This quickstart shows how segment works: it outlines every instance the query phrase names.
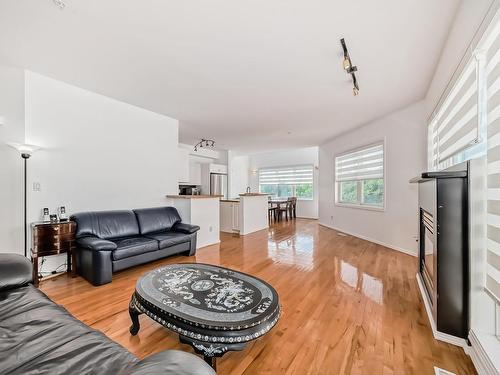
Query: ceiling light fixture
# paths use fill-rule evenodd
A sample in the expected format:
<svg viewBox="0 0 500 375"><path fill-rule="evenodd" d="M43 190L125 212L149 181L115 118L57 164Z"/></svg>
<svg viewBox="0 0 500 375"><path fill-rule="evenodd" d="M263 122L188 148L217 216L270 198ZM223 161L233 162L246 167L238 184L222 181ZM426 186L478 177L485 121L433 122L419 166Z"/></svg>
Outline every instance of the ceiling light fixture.
<svg viewBox="0 0 500 375"><path fill-rule="evenodd" d="M204 148L202 147L209 148L207 147L213 148L215 145L215 140L205 139L202 138L194 147L194 151L197 152L199 148Z"/></svg>
<svg viewBox="0 0 500 375"><path fill-rule="evenodd" d="M346 73L351 75L353 84L353 95L356 96L359 94L359 86L356 77L355 72L357 72L357 67L353 65L348 51L345 42L344 38L340 39L341 47L342 45L344 55L343 60L343 68L346 72Z"/></svg>

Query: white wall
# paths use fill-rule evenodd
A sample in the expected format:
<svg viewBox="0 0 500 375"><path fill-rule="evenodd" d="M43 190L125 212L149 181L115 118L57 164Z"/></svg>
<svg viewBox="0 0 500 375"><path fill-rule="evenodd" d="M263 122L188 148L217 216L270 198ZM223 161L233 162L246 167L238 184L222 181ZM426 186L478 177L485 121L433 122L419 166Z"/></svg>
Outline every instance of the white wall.
<svg viewBox="0 0 500 375"><path fill-rule="evenodd" d="M407 183L409 179L418 175L426 168L426 136L424 102L419 102L411 106L368 124L320 146L319 151L320 174L319 179L319 213L320 223L413 255L417 255L417 245L414 237L418 234L417 216L418 198L417 185ZM386 208L384 212L336 206L334 192L334 156L355 148L385 139L385 170Z"/></svg>
<svg viewBox="0 0 500 375"><path fill-rule="evenodd" d="M0 126L0 252L12 252L22 254L24 248L23 235L23 188L22 159L17 151L6 144L12 142L20 143L24 142L24 70L0 66L0 115L4 120L4 124Z"/></svg>
<svg viewBox="0 0 500 375"><path fill-rule="evenodd" d="M177 173L178 121L170 118L33 73L26 71L26 142L42 146L43 150L36 152L30 160L29 187L36 181L41 184L41 191L29 193L29 221L39 220L42 208L47 206L53 213L59 205L64 205L69 213L92 210L123 209L167 205L165 194L177 194Z"/></svg>
<svg viewBox="0 0 500 375"><path fill-rule="evenodd" d="M318 152L318 147L302 148L255 154L250 155L250 171L256 171L261 168L301 165L313 165L317 167L319 163ZM318 178L319 174L317 169L314 167L314 192L312 200L298 200L297 205L297 217L318 219L318 189L319 191ZM252 192L259 192L258 173L249 172L249 184Z"/></svg>

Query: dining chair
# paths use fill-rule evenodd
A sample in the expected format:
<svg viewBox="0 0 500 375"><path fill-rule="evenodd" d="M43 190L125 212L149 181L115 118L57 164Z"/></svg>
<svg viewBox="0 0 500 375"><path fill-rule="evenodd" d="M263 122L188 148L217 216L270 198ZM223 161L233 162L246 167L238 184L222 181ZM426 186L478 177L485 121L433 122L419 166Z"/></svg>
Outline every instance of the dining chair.
<svg viewBox="0 0 500 375"><path fill-rule="evenodd" d="M296 197L292 197L290 198L289 198L291 202L291 207L290 216L294 218L298 217L296 215L297 198Z"/></svg>
<svg viewBox="0 0 500 375"><path fill-rule="evenodd" d="M277 216L276 212L278 208L279 207L273 206L272 202L269 202L268 211L268 220L276 222L277 218Z"/></svg>
<svg viewBox="0 0 500 375"><path fill-rule="evenodd" d="M291 202L289 197L287 200L287 201L282 203L278 205L277 209L278 217L278 221L280 221L283 213L285 214L285 218L288 222L288 218L291 211Z"/></svg>

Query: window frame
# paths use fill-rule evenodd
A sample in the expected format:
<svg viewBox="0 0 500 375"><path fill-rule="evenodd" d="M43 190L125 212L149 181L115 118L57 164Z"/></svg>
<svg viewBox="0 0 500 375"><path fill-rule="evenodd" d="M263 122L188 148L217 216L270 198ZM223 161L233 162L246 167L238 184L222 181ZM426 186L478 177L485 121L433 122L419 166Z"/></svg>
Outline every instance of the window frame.
<svg viewBox="0 0 500 375"><path fill-rule="evenodd" d="M313 201L315 198L315 169L314 164L295 164L291 165L284 165L269 167L262 167L257 170L257 175L258 181L259 193L262 193L261 185L267 184L261 184L260 177L260 171L263 170L276 169L274 170L285 169L303 167L310 167L312 171L313 175L312 180L312 194L311 198L298 197L296 194L296 186L304 184L300 184L286 185L292 187L292 197L296 197L299 201ZM279 198L288 198L286 197L282 197L276 196ZM280 186L280 184L275 185ZM281 184L282 186L286 184Z"/></svg>
<svg viewBox="0 0 500 375"><path fill-rule="evenodd" d="M386 141L385 137L381 140L377 141L354 148L335 155L333 159L334 178L334 205L340 207L360 209L374 211L385 212L386 208L387 189L386 181L387 177L386 166ZM374 179L351 180L343 181L337 181L336 177L337 173L336 162L336 158L368 148L382 144L383 150L383 178L382 176L383 184L383 204L379 206L379 205L368 204L362 202L363 198L363 182ZM341 195L341 186L342 182L357 182L357 202L355 203L342 202L340 199Z"/></svg>

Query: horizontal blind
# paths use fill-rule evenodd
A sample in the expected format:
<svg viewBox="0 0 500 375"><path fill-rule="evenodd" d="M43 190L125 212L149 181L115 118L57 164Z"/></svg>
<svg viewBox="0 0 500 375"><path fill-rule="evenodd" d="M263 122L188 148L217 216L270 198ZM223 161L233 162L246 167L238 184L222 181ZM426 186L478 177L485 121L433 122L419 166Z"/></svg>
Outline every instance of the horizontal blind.
<svg viewBox="0 0 500 375"><path fill-rule="evenodd" d="M304 166L282 167L259 169L259 184L270 185L288 185L309 184L313 183L313 165L306 165Z"/></svg>
<svg viewBox="0 0 500 375"><path fill-rule="evenodd" d="M378 179L384 177L384 148L383 144L378 144L376 145L368 146L360 150L344 154L335 158L335 173L337 182L344 181L352 181L368 179Z"/></svg>
<svg viewBox="0 0 500 375"><path fill-rule="evenodd" d="M486 50L486 71L487 93L488 151L487 150L488 168L487 237L487 258L486 287L500 302L500 62L500 46L499 27L496 27L486 40L484 49Z"/></svg>
<svg viewBox="0 0 500 375"><path fill-rule="evenodd" d="M430 164L436 169L442 169L450 166L450 162L446 163L448 159L478 142L479 137L478 124L479 126L478 111L478 82L477 61L473 56L466 65L460 76L438 109L430 123L431 137L432 160Z"/></svg>

